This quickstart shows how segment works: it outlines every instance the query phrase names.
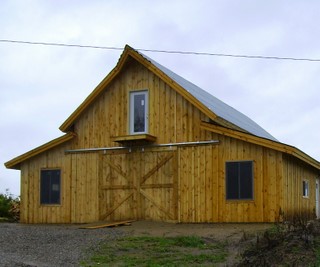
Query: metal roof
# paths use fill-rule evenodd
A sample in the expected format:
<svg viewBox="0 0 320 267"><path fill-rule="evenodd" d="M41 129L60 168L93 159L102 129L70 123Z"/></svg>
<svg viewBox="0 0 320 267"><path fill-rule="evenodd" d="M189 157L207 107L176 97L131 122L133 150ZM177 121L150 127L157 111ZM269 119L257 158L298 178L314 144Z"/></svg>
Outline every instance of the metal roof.
<svg viewBox="0 0 320 267"><path fill-rule="evenodd" d="M252 134L260 137L269 139L275 141L279 141L251 119L242 113L233 108L204 90L180 76L168 69L152 59L143 54L139 52L139 54L149 61L183 88L219 117L227 121Z"/></svg>

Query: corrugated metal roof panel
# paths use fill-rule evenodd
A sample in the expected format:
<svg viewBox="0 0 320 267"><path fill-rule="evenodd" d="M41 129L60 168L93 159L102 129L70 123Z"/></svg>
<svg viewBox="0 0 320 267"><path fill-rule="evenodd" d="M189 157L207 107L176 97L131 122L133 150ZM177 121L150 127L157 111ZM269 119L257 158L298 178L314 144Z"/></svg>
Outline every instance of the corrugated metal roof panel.
<svg viewBox="0 0 320 267"><path fill-rule="evenodd" d="M141 53L140 54L178 84L186 90L202 103L214 113L221 118L231 123L252 134L261 137L269 139L275 141L279 141L247 116L233 108L225 103L204 90L183 78L150 58Z"/></svg>

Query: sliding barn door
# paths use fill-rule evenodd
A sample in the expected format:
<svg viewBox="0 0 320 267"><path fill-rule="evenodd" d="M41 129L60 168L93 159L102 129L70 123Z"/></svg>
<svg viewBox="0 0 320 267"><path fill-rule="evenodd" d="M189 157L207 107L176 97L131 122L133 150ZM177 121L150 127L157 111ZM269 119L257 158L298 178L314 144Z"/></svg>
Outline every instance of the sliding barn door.
<svg viewBox="0 0 320 267"><path fill-rule="evenodd" d="M101 220L126 220L128 219L145 220L168 221L177 219L177 207L178 203L177 194L177 160L175 151L151 151L145 152L117 153L102 155L100 162L99 211Z"/></svg>

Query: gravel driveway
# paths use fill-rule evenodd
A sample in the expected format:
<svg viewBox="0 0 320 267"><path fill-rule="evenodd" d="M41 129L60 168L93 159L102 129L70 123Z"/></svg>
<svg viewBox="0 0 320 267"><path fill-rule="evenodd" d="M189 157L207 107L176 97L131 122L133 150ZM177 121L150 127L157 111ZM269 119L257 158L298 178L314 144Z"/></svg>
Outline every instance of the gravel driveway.
<svg viewBox="0 0 320 267"><path fill-rule="evenodd" d="M7 223L0 223L0 266L40 267L45 266L53 267L62 266L79 266L79 262L84 256L87 249L94 248L98 246L101 241L113 240L118 237L124 235L120 228L80 229L74 225L30 225Z"/></svg>

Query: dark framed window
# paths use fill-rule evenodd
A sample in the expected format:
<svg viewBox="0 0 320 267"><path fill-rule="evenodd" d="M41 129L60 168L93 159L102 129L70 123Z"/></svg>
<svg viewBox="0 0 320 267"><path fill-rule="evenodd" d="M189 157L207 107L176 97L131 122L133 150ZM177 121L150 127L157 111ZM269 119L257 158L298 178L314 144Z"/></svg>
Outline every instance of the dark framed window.
<svg viewBox="0 0 320 267"><path fill-rule="evenodd" d="M130 134L145 133L149 132L148 131L148 91L138 91L134 92L130 92Z"/></svg>
<svg viewBox="0 0 320 267"><path fill-rule="evenodd" d="M226 200L249 200L253 199L253 161L239 161L237 162L226 162Z"/></svg>
<svg viewBox="0 0 320 267"><path fill-rule="evenodd" d="M59 169L55 169L49 170L41 170L40 185L40 204L60 204L61 184L61 172Z"/></svg>

